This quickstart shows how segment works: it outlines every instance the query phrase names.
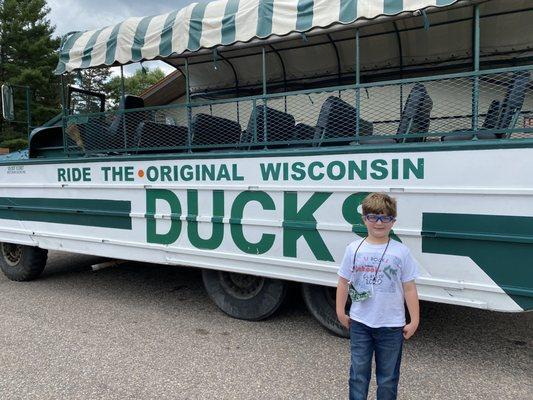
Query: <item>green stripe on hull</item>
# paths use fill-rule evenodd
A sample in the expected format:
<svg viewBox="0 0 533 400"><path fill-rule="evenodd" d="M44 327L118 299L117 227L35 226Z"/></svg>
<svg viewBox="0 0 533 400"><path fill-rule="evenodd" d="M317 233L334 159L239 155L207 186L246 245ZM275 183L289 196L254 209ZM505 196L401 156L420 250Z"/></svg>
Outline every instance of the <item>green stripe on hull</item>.
<svg viewBox="0 0 533 400"><path fill-rule="evenodd" d="M422 252L440 254L466 256L470 258L524 310L533 310L533 217L436 213L423 213L422 244Z"/></svg>
<svg viewBox="0 0 533 400"><path fill-rule="evenodd" d="M108 228L130 230L132 229L132 223L130 215L131 211L131 201L72 199L40 198L16 198L0 197L0 219L23 221L32 221Z"/></svg>

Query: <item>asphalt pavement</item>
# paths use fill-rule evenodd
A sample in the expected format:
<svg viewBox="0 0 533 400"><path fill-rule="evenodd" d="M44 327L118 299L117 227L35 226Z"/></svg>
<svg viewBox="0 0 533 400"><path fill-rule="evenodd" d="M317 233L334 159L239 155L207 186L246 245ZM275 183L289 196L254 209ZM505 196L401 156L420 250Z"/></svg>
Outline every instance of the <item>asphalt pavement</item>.
<svg viewBox="0 0 533 400"><path fill-rule="evenodd" d="M248 322L230 318L217 309L204 292L199 270L135 263L130 263L95 271L90 266L101 261L99 258L52 252L45 272L39 280L22 283L12 282L0 275L0 399L313 399L346 399L349 358L349 341L330 334L312 318L295 287L279 314L263 322ZM440 304L422 303L422 325L416 336L405 344L399 399L533 399L533 313L505 314Z"/></svg>

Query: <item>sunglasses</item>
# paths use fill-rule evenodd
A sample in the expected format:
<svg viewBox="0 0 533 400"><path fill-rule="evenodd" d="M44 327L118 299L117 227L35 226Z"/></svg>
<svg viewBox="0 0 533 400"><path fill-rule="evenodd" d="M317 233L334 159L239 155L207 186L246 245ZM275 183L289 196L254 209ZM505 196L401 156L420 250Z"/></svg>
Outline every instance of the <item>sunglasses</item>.
<svg viewBox="0 0 533 400"><path fill-rule="evenodd" d="M367 221L375 223L379 221L383 222L384 223L390 223L394 221L395 221L395 217L387 215L369 214L364 215L364 217Z"/></svg>

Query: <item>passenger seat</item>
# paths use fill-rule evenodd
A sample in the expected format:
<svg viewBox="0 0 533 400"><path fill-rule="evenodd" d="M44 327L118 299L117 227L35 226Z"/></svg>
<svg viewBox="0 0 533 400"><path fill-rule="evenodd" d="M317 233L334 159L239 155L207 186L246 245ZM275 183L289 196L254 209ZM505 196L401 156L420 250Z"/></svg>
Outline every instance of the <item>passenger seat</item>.
<svg viewBox="0 0 533 400"><path fill-rule="evenodd" d="M295 124L295 119L293 115L274 109L270 107L266 107L266 115L267 119L266 128L266 135L264 129L264 122L265 106L259 105L253 110L248 123L246 131L243 135L242 143L252 144L253 142L254 123L257 131L257 143L266 142L287 141L291 140L294 134ZM269 145L270 148L282 146L288 146L285 144L278 145Z"/></svg>
<svg viewBox="0 0 533 400"><path fill-rule="evenodd" d="M357 115L356 108L352 106L338 97L331 96L326 99L321 108L315 131L314 140L316 146L338 145L349 144L355 139L356 131L356 117ZM359 117L360 136L370 136L373 132L373 124L360 118ZM324 140L335 138L344 139L344 140L333 141L329 142Z"/></svg>
<svg viewBox="0 0 533 400"><path fill-rule="evenodd" d="M397 131L396 135L418 134L427 133L429 128L430 120L430 115L433 105L433 103L424 85L418 82L411 90L401 114L400 122ZM401 138L397 140L402 143L413 142L422 142L426 139L423 137L417 137L413 138Z"/></svg>
<svg viewBox="0 0 533 400"><path fill-rule="evenodd" d="M224 118L201 113L194 117L191 128L192 134L192 142L193 146L208 146L215 147L218 145L232 145L236 146L240 142L242 130L240 125L238 122Z"/></svg>

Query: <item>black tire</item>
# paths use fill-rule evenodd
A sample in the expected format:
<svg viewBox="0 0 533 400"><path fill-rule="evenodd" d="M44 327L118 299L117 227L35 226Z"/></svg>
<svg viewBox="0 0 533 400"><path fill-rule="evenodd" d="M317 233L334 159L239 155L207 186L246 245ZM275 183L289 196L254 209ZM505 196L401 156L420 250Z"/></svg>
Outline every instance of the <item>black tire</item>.
<svg viewBox="0 0 533 400"><path fill-rule="evenodd" d="M309 284L302 284L302 292L304 300L310 312L318 321L322 325L337 336L348 338L349 336L349 331L339 323L336 313L335 300L336 293L335 288Z"/></svg>
<svg viewBox="0 0 533 400"><path fill-rule="evenodd" d="M7 278L14 281L29 281L38 278L44 270L47 260L47 250L36 247L7 243L0 243L0 268Z"/></svg>
<svg viewBox="0 0 533 400"><path fill-rule="evenodd" d="M205 288L209 296L222 311L234 318L255 321L266 319L278 310L286 295L288 284L284 281L249 275L211 270L202 270L202 276Z"/></svg>

